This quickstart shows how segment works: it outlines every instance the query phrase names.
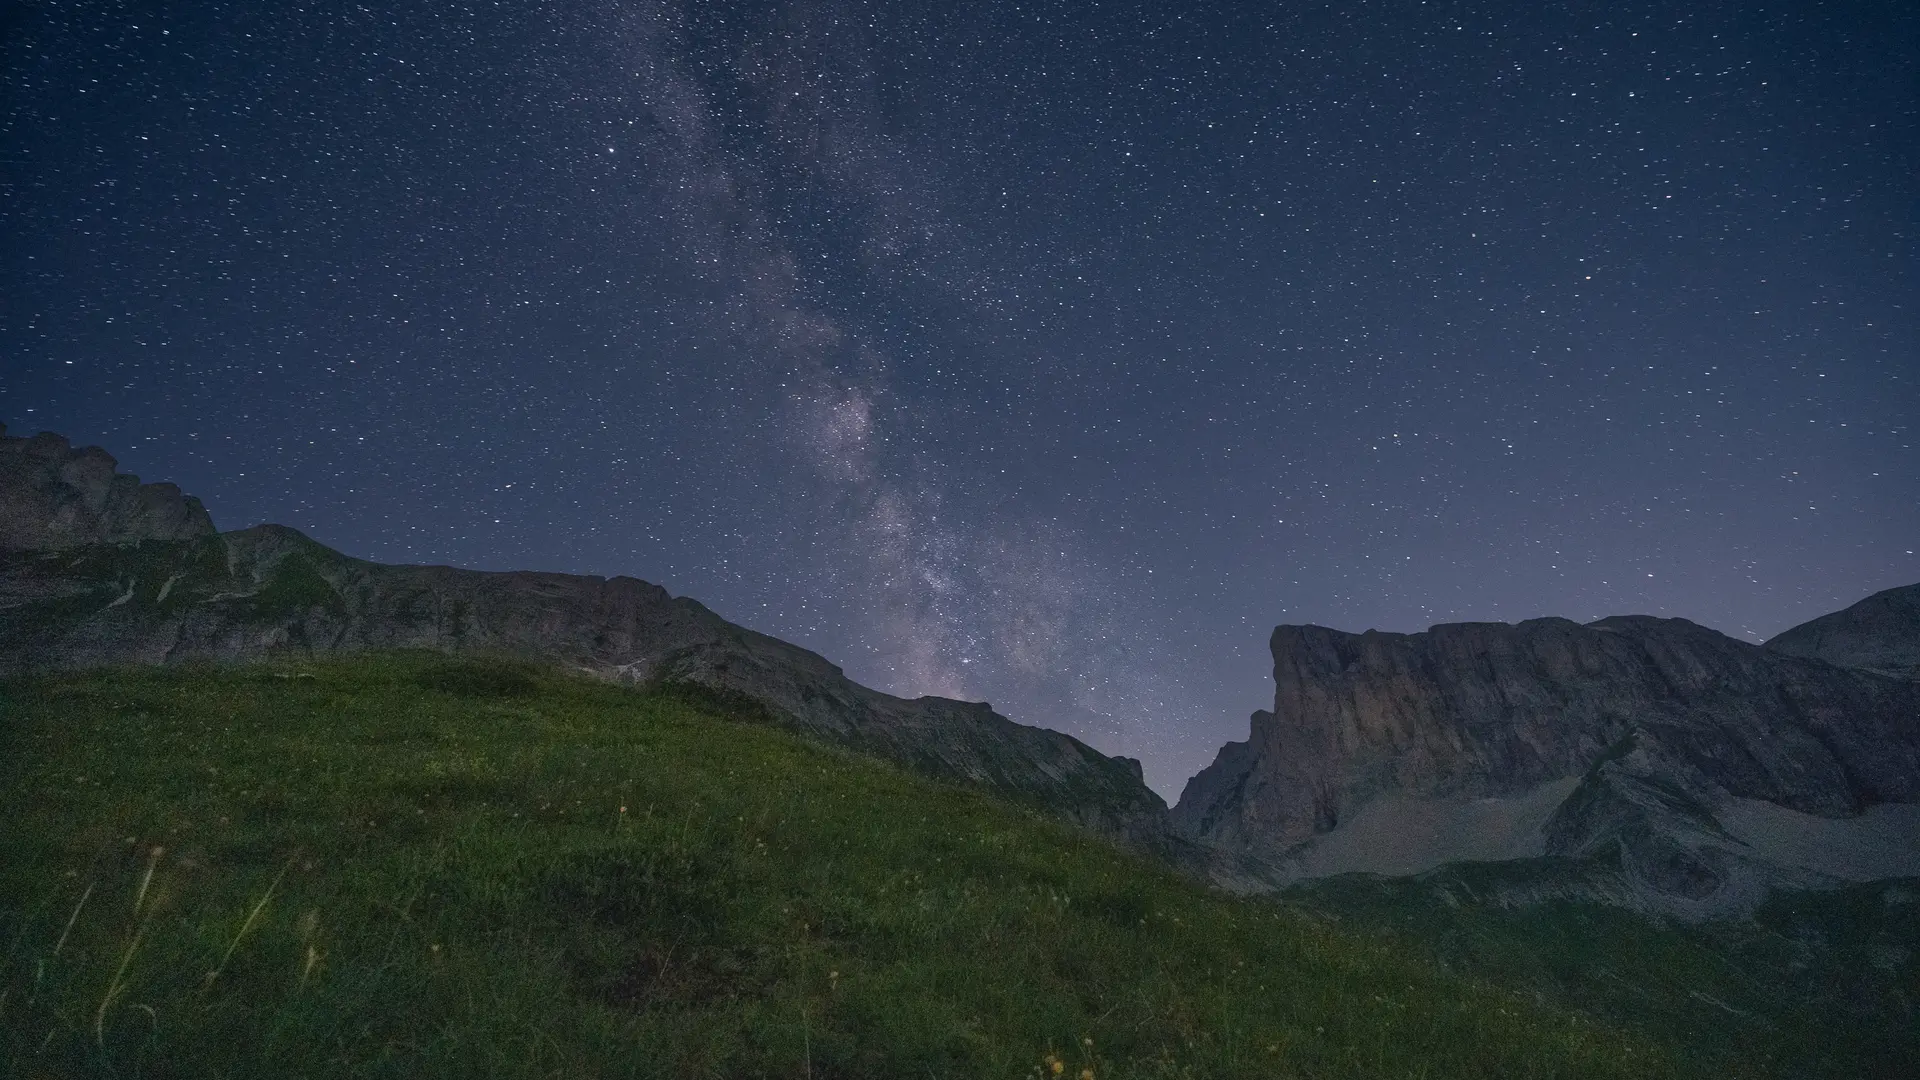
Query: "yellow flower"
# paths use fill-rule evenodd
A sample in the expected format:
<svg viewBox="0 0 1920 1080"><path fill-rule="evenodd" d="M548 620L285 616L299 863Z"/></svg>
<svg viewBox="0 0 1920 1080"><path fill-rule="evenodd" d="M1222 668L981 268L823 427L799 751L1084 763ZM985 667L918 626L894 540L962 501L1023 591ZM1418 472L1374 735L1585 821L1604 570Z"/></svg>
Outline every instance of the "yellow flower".
<svg viewBox="0 0 1920 1080"><path fill-rule="evenodd" d="M1092 1068L1088 1067L1083 1069L1080 1074L1080 1080L1095 1080L1095 1075Z"/></svg>

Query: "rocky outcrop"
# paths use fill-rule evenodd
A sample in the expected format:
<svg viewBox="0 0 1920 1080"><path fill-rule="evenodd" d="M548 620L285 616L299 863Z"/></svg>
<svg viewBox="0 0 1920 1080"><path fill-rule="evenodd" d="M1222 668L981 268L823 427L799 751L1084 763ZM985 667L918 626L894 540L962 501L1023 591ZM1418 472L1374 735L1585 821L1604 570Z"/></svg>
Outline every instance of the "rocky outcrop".
<svg viewBox="0 0 1920 1080"><path fill-rule="evenodd" d="M118 473L116 460L99 447L74 448L61 436L45 432L30 438L10 437L0 424L0 550L67 549L92 544L125 544L146 540L179 541L215 535L214 523L199 501L167 483L142 484L137 476Z"/></svg>
<svg viewBox="0 0 1920 1080"><path fill-rule="evenodd" d="M8 545L0 549L0 675L107 664L160 664L326 655L373 649L409 648L534 658L625 682L692 685L717 693L777 723L944 778L985 786L1143 847L1168 849L1164 803L1143 784L1138 762L1104 756L1065 734L1014 723L984 705L932 697L904 700L861 686L815 653L729 623L702 605L641 580L530 572L489 573L434 566L389 566L347 557L288 528L268 525L218 535L196 500L112 472L112 459L96 449L73 451L55 436L8 440L0 455L0 491L7 492Z"/></svg>
<svg viewBox="0 0 1920 1080"><path fill-rule="evenodd" d="M1422 634L1346 633L1314 626L1280 626L1273 634L1276 707L1254 715L1250 740L1231 744L1188 785L1171 816L1182 835L1271 865L1274 884L1351 869L1412 873L1462 859L1558 858L1605 863L1619 891L1683 913L1707 913L1748 904L1773 881L1806 882L1810 873L1767 857L1720 820L1724 808L1755 802L1810 821L1855 819L1877 805L1920 802L1920 686L1763 649L1679 619L1616 617L1585 625L1559 619L1437 626Z"/></svg>
<svg viewBox="0 0 1920 1080"><path fill-rule="evenodd" d="M1821 660L1838 666L1858 669L1908 680L1920 680L1920 583L1878 592L1841 611L1822 616L1776 635L1764 644L1768 650L1787 655Z"/></svg>

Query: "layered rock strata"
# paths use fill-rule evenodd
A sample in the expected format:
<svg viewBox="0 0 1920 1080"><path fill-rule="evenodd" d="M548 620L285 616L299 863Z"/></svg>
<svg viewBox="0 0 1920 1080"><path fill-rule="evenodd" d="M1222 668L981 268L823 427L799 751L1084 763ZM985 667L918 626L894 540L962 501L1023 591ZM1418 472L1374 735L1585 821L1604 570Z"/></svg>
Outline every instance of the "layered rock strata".
<svg viewBox="0 0 1920 1080"><path fill-rule="evenodd" d="M1730 810L1754 805L1780 810L1768 828L1809 831L1819 822L1858 822L1876 806L1920 803L1920 685L1757 647L1682 620L1632 616L1583 625L1561 619L1437 626L1421 634L1347 633L1311 626L1278 626L1272 637L1276 694L1274 711L1255 713L1249 741L1231 744L1188 785L1172 815L1177 831L1199 842L1262 861L1274 883L1351 870L1410 874L1453 861L1557 858L1611 867L1617 888L1651 906L1701 914L1749 905L1774 884L1810 884L1834 875L1783 858L1793 839L1741 837L1729 823ZM1873 865L1920 867L1920 835Z"/></svg>

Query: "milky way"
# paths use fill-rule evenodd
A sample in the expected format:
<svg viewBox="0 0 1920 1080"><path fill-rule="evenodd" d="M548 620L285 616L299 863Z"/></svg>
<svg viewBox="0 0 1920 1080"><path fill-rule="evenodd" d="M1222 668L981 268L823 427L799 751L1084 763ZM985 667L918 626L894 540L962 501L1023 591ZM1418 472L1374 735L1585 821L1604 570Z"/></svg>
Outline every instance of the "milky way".
<svg viewBox="0 0 1920 1080"><path fill-rule="evenodd" d="M875 687L970 698L1146 761L1150 781L1170 795L1268 695L1265 637L1277 621L1412 631L1443 620L1680 614L1753 641L1879 588L1920 580L1915 201L1920 192L1920 18L1902 5L1085 4L589 3L532 10L424 3L384 9L44 3L15 16L6 38L0 419L109 446L129 469L201 493L224 528L278 520L369 559L636 575L827 655Z"/></svg>

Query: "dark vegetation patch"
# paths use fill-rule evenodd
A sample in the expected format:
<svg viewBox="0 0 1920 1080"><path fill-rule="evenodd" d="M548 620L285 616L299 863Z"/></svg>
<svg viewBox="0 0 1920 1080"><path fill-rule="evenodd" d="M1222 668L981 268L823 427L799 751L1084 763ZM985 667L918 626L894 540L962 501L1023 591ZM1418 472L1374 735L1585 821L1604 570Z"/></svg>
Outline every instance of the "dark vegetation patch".
<svg viewBox="0 0 1920 1080"><path fill-rule="evenodd" d="M518 798L525 794L525 787L512 779L480 769L456 767L440 767L421 774L397 778L390 789L422 805L441 806L460 803L493 801L502 802Z"/></svg>
<svg viewBox="0 0 1920 1080"><path fill-rule="evenodd" d="M1144 923L1152 912L1151 900L1148 890L1136 884L1129 883L1116 889L1104 890L1094 894L1085 901L1087 911L1091 914L1121 927L1128 927Z"/></svg>
<svg viewBox="0 0 1920 1080"><path fill-rule="evenodd" d="M485 699L512 699L529 697L540 690L540 682L534 668L524 662L500 658L496 659L453 659L434 662L420 671L415 678L416 684L424 689L466 698Z"/></svg>
<svg viewBox="0 0 1920 1080"><path fill-rule="evenodd" d="M758 993L762 988L749 983L752 957L740 955L734 943L743 937L734 924L742 883L733 872L733 852L729 847L704 845L697 850L675 845L640 858L622 852L601 852L576 857L548 874L541 891L563 925L570 927L566 948L568 966L584 994L626 1008L698 1008L724 998Z"/></svg>
<svg viewBox="0 0 1920 1080"><path fill-rule="evenodd" d="M728 717L736 721L774 725L784 723L765 704L737 690L710 686L674 678L663 678L646 683L642 689L655 698L688 709ZM663 665L670 664L671 657Z"/></svg>
<svg viewBox="0 0 1920 1080"><path fill-rule="evenodd" d="M345 600L318 568L311 557L297 552L286 556L279 561L262 587L246 599L254 617L301 615L317 609L336 615L345 612Z"/></svg>

